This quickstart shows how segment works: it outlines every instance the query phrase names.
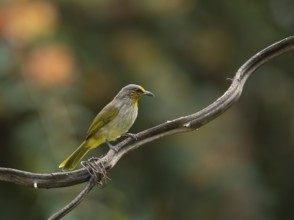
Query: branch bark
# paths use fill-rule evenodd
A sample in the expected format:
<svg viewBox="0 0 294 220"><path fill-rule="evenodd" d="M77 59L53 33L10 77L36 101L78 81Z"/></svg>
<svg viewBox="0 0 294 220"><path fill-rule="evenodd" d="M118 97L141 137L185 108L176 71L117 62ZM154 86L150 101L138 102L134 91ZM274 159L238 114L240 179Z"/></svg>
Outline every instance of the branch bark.
<svg viewBox="0 0 294 220"><path fill-rule="evenodd" d="M203 126L223 113L238 100L242 92L245 82L252 73L263 64L276 57L286 52L294 49L294 36L290 36L269 46L256 54L240 67L236 73L228 90L214 102L202 110L193 114L177 118L173 120L165 122L154 127L148 129L137 134L137 140L130 138L128 138L117 144L116 148L120 150L116 152L109 150L108 152L103 158L105 169L112 169L120 159L122 157L127 153L145 144L161 138L180 133L192 131ZM4 181L30 187L41 188L52 188L69 186L78 184L90 180L90 175L85 168L69 172L45 174L40 174L23 171L10 168L0 168L0 181ZM89 185L93 181L89 181L85 191ZM90 186L89 191L92 189Z"/></svg>

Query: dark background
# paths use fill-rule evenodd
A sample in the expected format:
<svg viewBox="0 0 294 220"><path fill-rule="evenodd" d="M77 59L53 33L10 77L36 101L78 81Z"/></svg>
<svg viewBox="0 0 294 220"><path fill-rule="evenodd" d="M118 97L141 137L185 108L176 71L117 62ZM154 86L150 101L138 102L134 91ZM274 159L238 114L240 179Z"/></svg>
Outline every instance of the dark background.
<svg viewBox="0 0 294 220"><path fill-rule="evenodd" d="M141 100L138 119L130 131L135 133L158 124L202 109L223 94L230 84L228 77L233 77L234 73L249 57L270 44L292 34L294 29L294 3L290 0L245 1L179 0L68 0L54 1L2 0L0 10L0 166L42 173L59 172L58 166L81 142L93 117L126 84L137 83L156 94L155 98ZM92 191L82 204L63 219L140 220L158 219L245 220L267 220L294 219L294 178L293 174L294 160L294 107L293 98L294 72L293 51L266 64L250 77L238 102L224 114L199 130L190 133L173 136L146 145L124 157L108 175L112 180L101 190L97 188ZM0 219L45 219L61 208L77 195L84 185L58 189L38 190L0 182ZM100 155L107 150L107 145L91 152L89 156Z"/></svg>

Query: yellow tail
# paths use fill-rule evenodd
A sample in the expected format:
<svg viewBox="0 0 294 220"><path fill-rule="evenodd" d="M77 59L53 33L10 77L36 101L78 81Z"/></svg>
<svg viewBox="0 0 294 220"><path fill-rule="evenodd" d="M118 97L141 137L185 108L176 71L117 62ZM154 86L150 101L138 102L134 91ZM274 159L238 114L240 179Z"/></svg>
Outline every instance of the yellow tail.
<svg viewBox="0 0 294 220"><path fill-rule="evenodd" d="M59 169L60 168L64 171L73 170L77 165L80 160L92 149L97 147L104 142L103 140L99 139L93 140L89 139L85 141L72 153L72 154L59 165Z"/></svg>

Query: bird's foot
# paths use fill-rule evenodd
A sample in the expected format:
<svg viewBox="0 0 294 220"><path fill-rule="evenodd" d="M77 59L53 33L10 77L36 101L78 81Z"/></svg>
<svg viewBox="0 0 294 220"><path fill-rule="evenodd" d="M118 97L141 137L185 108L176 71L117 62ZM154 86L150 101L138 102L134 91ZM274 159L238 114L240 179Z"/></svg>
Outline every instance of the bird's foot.
<svg viewBox="0 0 294 220"><path fill-rule="evenodd" d="M138 135L136 134L130 133L126 133L122 136L130 137L134 139L135 140L139 139L138 138Z"/></svg>
<svg viewBox="0 0 294 220"><path fill-rule="evenodd" d="M109 140L108 142L107 140L106 143L109 147L109 148L117 153L119 150L119 148L115 145L110 144ZM138 135L136 134L130 133L126 133L121 136L130 137L135 140L139 139L138 138Z"/></svg>
<svg viewBox="0 0 294 220"><path fill-rule="evenodd" d="M106 141L106 142L110 149L116 152L116 154L119 150L117 147L111 144L109 143L111 142Z"/></svg>
<svg viewBox="0 0 294 220"><path fill-rule="evenodd" d="M98 187L102 188L107 182L107 180L112 180L107 176L107 172L105 166L105 160L103 160L103 158L92 157L94 158L91 158L87 161L82 161L81 164L84 168L86 168L89 173L94 179Z"/></svg>

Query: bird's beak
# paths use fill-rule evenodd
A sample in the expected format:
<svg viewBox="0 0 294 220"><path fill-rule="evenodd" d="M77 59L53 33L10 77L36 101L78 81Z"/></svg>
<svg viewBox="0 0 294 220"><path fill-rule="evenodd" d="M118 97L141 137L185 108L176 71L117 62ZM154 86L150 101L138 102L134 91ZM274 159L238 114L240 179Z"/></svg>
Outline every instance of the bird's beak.
<svg viewBox="0 0 294 220"><path fill-rule="evenodd" d="M144 95L154 97L154 94L151 92L145 90L144 93Z"/></svg>

